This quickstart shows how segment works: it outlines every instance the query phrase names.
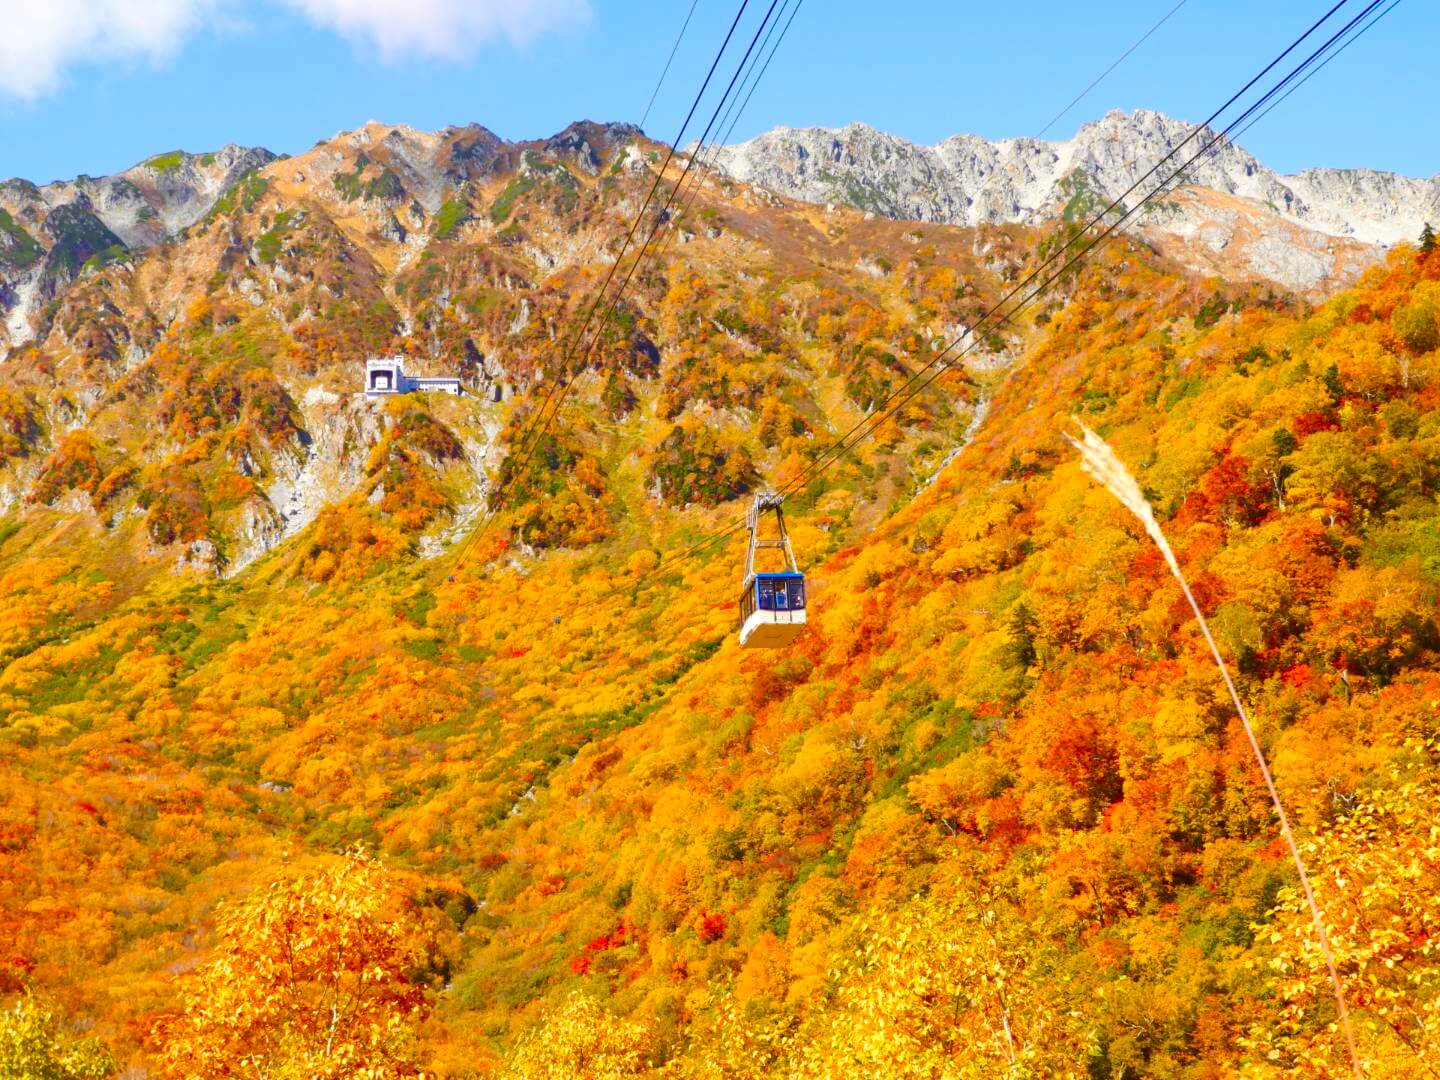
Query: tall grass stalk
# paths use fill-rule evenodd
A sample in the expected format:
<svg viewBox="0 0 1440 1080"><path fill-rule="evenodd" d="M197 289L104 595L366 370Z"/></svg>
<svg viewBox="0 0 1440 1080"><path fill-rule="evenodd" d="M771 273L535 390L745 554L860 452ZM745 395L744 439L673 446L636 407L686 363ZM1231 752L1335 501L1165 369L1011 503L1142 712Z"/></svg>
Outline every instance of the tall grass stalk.
<svg viewBox="0 0 1440 1080"><path fill-rule="evenodd" d="M1280 827L1293 859L1328 969L1340 1021L1345 1035L1353 1073L1358 1078L1363 1077L1344 994L1320 909L1314 895L1307 870L1267 762L1249 717L1208 625L1183 572L1138 483L1104 440L1077 419L1083 437L1065 436L1080 453L1083 470L1108 490L1138 518L1160 551L1193 611L1248 738L1278 817Z"/></svg>

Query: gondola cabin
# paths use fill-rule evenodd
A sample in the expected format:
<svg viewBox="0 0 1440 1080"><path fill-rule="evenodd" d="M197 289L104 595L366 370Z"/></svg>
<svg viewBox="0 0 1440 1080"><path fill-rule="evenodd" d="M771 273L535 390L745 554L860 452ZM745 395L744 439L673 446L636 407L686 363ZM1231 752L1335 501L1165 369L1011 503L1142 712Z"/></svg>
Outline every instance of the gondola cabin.
<svg viewBox="0 0 1440 1080"><path fill-rule="evenodd" d="M802 631L806 622L806 592L804 574L788 572L754 574L745 584L740 597L740 645L745 648L772 648L788 646Z"/></svg>
<svg viewBox="0 0 1440 1080"><path fill-rule="evenodd" d="M742 648L778 648L787 646L803 631L807 616L807 598L805 578L799 571L792 551L781 508L782 497L771 493L758 494L748 514L749 542L739 605L740 624L739 643ZM778 552L785 568L778 571L756 571L757 554L768 551ZM760 536L760 518L764 510L772 510L775 516L777 535L764 538Z"/></svg>

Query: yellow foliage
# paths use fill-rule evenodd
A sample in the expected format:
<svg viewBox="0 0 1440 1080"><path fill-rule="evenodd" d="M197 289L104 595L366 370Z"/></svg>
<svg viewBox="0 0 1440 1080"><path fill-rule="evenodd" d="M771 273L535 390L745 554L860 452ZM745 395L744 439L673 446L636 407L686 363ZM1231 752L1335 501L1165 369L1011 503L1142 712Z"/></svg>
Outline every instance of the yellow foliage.
<svg viewBox="0 0 1440 1080"><path fill-rule="evenodd" d="M184 1012L163 1022L157 1033L165 1047L165 1073L186 1080L206 1080L244 1073L296 1080L364 1076L379 1079L418 1075L413 1046L415 1028L429 1010L425 992L413 973L427 960L419 927L396 883L380 865L360 851L352 851L301 876L278 882L222 910L217 925L218 955L183 986Z"/></svg>
<svg viewBox="0 0 1440 1080"><path fill-rule="evenodd" d="M521 1039L496 1074L497 1080L620 1080L643 1075L649 1071L646 1056L650 1048L649 1035L643 1026L610 1015L591 998L575 992L559 1007L546 1014L538 1025Z"/></svg>

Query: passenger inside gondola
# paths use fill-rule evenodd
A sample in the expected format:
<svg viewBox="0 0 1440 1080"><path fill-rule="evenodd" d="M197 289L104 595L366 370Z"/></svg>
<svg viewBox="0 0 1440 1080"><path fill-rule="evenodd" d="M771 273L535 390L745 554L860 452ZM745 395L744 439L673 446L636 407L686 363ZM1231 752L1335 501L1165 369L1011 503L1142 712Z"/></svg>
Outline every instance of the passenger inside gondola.
<svg viewBox="0 0 1440 1080"><path fill-rule="evenodd" d="M805 607L803 579L796 577L784 577L762 574L757 576L758 604L760 610L773 611L801 610Z"/></svg>

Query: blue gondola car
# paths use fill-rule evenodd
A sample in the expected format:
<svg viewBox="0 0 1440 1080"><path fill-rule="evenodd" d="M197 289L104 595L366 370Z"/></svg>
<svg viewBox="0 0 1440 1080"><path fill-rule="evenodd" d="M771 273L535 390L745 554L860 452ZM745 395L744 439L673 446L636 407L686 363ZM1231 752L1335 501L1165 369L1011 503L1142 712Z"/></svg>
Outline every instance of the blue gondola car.
<svg viewBox="0 0 1440 1080"><path fill-rule="evenodd" d="M757 497L749 515L750 537L745 576L740 597L740 627L739 642L742 648L774 648L786 646L802 632L806 622L807 600L805 578L798 570L785 527L778 495L763 494ZM755 572L756 551L779 550L785 562L785 570L777 572ZM760 512L766 509L774 510L778 527L778 537L761 540L758 535Z"/></svg>
<svg viewBox="0 0 1440 1080"><path fill-rule="evenodd" d="M747 648L781 647L789 644L802 630L806 622L805 578L803 574L792 572L755 574L746 584L740 599L740 645Z"/></svg>

